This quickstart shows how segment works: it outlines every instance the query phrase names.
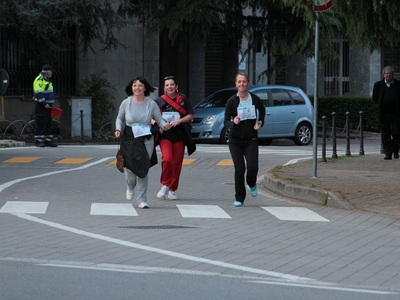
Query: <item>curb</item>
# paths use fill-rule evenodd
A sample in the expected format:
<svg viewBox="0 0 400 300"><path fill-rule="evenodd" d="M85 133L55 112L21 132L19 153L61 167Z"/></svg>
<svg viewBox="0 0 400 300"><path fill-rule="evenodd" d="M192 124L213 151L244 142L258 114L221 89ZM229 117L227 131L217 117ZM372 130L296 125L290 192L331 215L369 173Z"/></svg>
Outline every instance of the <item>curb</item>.
<svg viewBox="0 0 400 300"><path fill-rule="evenodd" d="M4 148L19 147L24 147L27 145L25 144L27 143L18 141L10 140L0 140L0 148Z"/></svg>
<svg viewBox="0 0 400 300"><path fill-rule="evenodd" d="M340 199L333 193L318 189L307 188L291 184L272 177L266 172L262 184L263 188L272 192L280 195L309 203L344 209L353 209L356 207L348 202Z"/></svg>

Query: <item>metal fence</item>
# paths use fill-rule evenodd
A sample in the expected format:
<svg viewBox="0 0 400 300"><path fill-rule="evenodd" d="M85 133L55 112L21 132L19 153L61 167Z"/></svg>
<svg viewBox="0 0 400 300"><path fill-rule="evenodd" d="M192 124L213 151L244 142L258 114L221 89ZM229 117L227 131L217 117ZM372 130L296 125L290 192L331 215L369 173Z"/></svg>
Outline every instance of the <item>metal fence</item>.
<svg viewBox="0 0 400 300"><path fill-rule="evenodd" d="M57 96L69 96L74 95L76 90L75 77L75 50L65 51L59 51L56 54L56 58L52 61L40 61L33 57L22 48L22 46L16 43L8 41L0 37L1 44L0 55L0 66L6 70L10 77L10 84L6 94L12 96L22 96L26 98L31 98L33 95L33 82L35 78L40 72L43 65L49 63L54 68L54 72L52 80L54 85L54 89Z"/></svg>

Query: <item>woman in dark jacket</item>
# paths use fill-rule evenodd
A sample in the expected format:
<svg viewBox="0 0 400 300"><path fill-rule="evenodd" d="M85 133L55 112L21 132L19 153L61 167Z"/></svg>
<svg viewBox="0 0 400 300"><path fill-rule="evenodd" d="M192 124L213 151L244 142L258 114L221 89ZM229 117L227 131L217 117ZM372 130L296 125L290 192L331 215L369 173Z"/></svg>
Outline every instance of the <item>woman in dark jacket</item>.
<svg viewBox="0 0 400 300"><path fill-rule="evenodd" d="M247 167L246 182L250 188L251 194L254 198L258 193L257 185L258 163L258 130L264 125L265 112L265 108L258 96L252 93L248 92L249 81L248 76L244 73L238 73L235 79L235 83L238 93L229 99L226 106L224 123L226 128L230 129L229 134L229 148L234 165L235 171L234 177L235 179L235 197L234 206L238 207L242 206L246 196L245 179L246 163Z"/></svg>

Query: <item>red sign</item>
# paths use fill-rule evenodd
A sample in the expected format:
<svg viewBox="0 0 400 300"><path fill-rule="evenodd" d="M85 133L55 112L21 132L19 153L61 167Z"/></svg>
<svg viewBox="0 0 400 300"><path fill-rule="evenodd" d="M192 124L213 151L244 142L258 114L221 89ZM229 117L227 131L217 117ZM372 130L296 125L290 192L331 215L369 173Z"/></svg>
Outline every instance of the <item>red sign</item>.
<svg viewBox="0 0 400 300"><path fill-rule="evenodd" d="M317 12L323 12L328 10L332 8L333 6L333 0L314 0L314 11ZM309 7L308 3L309 5L310 0L304 0L303 2L305 6Z"/></svg>

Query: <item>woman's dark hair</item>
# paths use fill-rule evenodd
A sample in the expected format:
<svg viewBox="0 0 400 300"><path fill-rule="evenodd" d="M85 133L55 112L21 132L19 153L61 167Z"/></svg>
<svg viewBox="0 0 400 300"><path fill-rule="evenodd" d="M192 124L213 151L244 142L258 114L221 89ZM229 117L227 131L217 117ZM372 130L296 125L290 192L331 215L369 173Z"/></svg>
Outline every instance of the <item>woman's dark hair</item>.
<svg viewBox="0 0 400 300"><path fill-rule="evenodd" d="M148 83L148 81L143 77L139 76L132 79L125 88L125 91L128 96L132 96L133 94L132 87L133 83L137 81L141 82L145 86L145 90L144 94L145 96L149 96L152 91L153 93L156 89Z"/></svg>
<svg viewBox="0 0 400 300"><path fill-rule="evenodd" d="M163 78L163 86L165 86L165 82L168 80L173 80L176 86L178 84L176 80L175 76L167 76Z"/></svg>

